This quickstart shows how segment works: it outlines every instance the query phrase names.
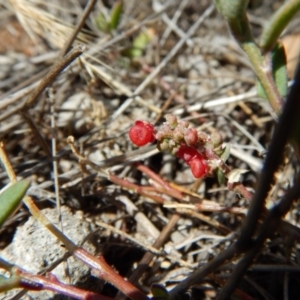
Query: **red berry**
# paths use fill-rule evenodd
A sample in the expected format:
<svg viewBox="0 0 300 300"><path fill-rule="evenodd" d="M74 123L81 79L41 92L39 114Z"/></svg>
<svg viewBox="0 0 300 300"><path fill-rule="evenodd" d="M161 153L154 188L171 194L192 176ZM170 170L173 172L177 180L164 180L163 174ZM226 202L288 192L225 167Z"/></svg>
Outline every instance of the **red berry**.
<svg viewBox="0 0 300 300"><path fill-rule="evenodd" d="M195 178L201 178L207 175L208 169L206 161L202 154L197 151L196 149L189 146L182 144L176 154L176 156L183 159L190 167L193 174Z"/></svg>
<svg viewBox="0 0 300 300"><path fill-rule="evenodd" d="M199 154L200 155L195 157L188 163L195 178L201 178L207 175L208 170L206 160L201 156L203 155Z"/></svg>
<svg viewBox="0 0 300 300"><path fill-rule="evenodd" d="M179 149L176 153L176 156L183 159L186 163L189 163L191 160L192 159L198 155L199 153L196 149L183 144L184 145L181 145Z"/></svg>
<svg viewBox="0 0 300 300"><path fill-rule="evenodd" d="M155 140L154 133L154 127L151 123L144 121L138 121L140 120L136 121L134 126L130 128L129 133L130 140L136 145L139 146L143 146L154 141Z"/></svg>

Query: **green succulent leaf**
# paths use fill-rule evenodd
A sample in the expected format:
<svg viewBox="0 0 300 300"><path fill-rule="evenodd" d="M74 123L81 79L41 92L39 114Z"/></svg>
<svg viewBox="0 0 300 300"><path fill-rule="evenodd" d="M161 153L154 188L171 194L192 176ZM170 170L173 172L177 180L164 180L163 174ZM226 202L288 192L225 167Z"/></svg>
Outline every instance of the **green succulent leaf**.
<svg viewBox="0 0 300 300"><path fill-rule="evenodd" d="M220 156L221 160L222 159L225 163L226 161L230 155L230 144L226 144L222 154Z"/></svg>
<svg viewBox="0 0 300 300"><path fill-rule="evenodd" d="M100 14L95 18L95 23L98 29L103 32L108 33L110 29L110 24L105 17L106 16L102 13L98 13Z"/></svg>
<svg viewBox="0 0 300 300"><path fill-rule="evenodd" d="M11 186L2 192L0 196L0 228L3 224L15 210L18 206L25 194L31 183L27 180L22 180L20 181L15 183Z"/></svg>
<svg viewBox="0 0 300 300"><path fill-rule="evenodd" d="M281 97L282 97L286 96L287 92L288 82L286 66L286 57L284 49L282 45L278 43L274 48L271 53L272 73L273 78L276 86ZM265 99L268 99L264 90L260 82L258 80L257 83L257 95Z"/></svg>
<svg viewBox="0 0 300 300"><path fill-rule="evenodd" d="M219 167L216 171L216 175L218 180L219 185L223 185L225 183L225 179L226 179L223 172L222 172L220 168Z"/></svg>
<svg viewBox="0 0 300 300"><path fill-rule="evenodd" d="M117 1L114 5L111 11L110 20L110 30L115 30L117 27L120 21L121 15L122 13L123 5L122 1Z"/></svg>
<svg viewBox="0 0 300 300"><path fill-rule="evenodd" d="M150 29L141 32L137 35L133 41L132 46L122 51L122 55L130 58L134 58L141 57L143 54L143 52L151 40L152 38L152 34Z"/></svg>

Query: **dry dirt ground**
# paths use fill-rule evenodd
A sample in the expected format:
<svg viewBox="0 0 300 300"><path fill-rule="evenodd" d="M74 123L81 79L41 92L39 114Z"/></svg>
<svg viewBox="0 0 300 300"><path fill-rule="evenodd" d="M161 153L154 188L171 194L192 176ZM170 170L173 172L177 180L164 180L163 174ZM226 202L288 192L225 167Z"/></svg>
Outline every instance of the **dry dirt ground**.
<svg viewBox="0 0 300 300"><path fill-rule="evenodd" d="M99 23L101 11L108 20L114 0L98 1L71 45L86 45L83 54L60 73L31 106L22 111L22 105L62 54L61 50L65 47L82 17L86 1L74 0L55 1L13 0L1 0L0 5L0 136L18 178L28 178L31 182L29 193L43 213L65 232L78 245L87 237L84 247L94 254L101 254L122 276L129 278L134 274L141 259L159 237L161 255L154 255L135 283L141 290L148 294L152 283L161 283L169 290L232 244L242 223L249 204L247 200L218 183L215 177L196 180L184 163L168 153L159 153L154 145L137 148L129 140L127 132L136 119L148 120L158 126L162 124L166 113L173 113L180 119L188 120L196 129L211 133L216 128L231 147L231 154L227 163L230 168L247 169L241 180L250 191L254 191L276 118L268 103L256 96L255 76L248 59L229 33L226 25L209 0L138 1L134 0L125 1L118 28L110 32L104 32ZM293 237L274 232L239 285L236 299L298 299L295 295L300 294L299 267L290 272L279 271L279 266L299 266L299 247ZM22 206L14 216L7 221L0 231L0 256L31 272L40 272L63 256L65 248L32 218L26 207ZM116 296L116 289L91 275L90 269L70 258L53 271L59 279L112 297ZM213 299L228 279L237 259L232 259L203 279L189 291L189 297L196 299ZM259 35L266 22L283 1L253 1L248 11L254 34ZM295 164L291 151L287 150L286 161L277 175L277 181L270 194L270 203L280 198L293 180ZM182 200L164 194L155 180L142 170L136 162L148 167L182 193ZM99 167L81 166L66 141L71 134L80 153ZM148 35L148 41L133 59L127 56L140 33ZM63 299L49 292L34 292L20 297L25 299ZM291 224L299 226L299 214L296 204L285 218ZM0 167L0 187L10 182L4 169ZM294 21L284 35L296 34L298 28ZM109 180L107 174L113 174L120 182ZM129 182L143 189L130 188ZM9 299L10 295L5 295L0 299Z"/></svg>

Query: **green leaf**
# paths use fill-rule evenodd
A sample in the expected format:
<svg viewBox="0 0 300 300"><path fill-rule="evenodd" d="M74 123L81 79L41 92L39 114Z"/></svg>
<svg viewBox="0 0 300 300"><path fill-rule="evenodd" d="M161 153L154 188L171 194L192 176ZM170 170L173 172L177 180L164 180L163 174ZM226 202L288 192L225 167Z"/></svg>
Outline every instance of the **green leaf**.
<svg viewBox="0 0 300 300"><path fill-rule="evenodd" d="M226 144L222 154L220 156L221 160L222 159L225 163L226 161L230 155L230 144Z"/></svg>
<svg viewBox="0 0 300 300"><path fill-rule="evenodd" d="M109 21L107 21L104 14L102 13L100 13L95 19L95 23L98 29L103 32L108 33L110 30L110 25Z"/></svg>
<svg viewBox="0 0 300 300"><path fill-rule="evenodd" d="M223 185L225 182L225 178L224 173L220 170L222 169L218 168L216 170L216 174L218 181L219 185Z"/></svg>
<svg viewBox="0 0 300 300"><path fill-rule="evenodd" d="M110 20L110 30L115 30L117 27L119 23L123 7L123 5L122 1L117 1L114 5L111 11Z"/></svg>
<svg viewBox="0 0 300 300"><path fill-rule="evenodd" d="M147 46L150 41L151 41L154 34L152 30L150 29L144 31L139 33L134 39L131 47L126 49L122 51L122 55L130 58L134 58L142 56L143 52Z"/></svg>
<svg viewBox="0 0 300 300"><path fill-rule="evenodd" d="M3 224L15 210L18 206L25 194L31 183L27 180L22 180L20 181L15 183L11 186L2 192L0 196L0 228Z"/></svg>
<svg viewBox="0 0 300 300"><path fill-rule="evenodd" d="M154 284L151 286L151 290L153 297L152 299L155 300L168 300L169 298L169 296L168 292L165 287L159 284Z"/></svg>
<svg viewBox="0 0 300 300"><path fill-rule="evenodd" d="M282 97L286 96L287 92L288 83L286 65L286 57L284 49L282 45L278 43L277 44L273 49L271 53L272 75L276 86L281 97ZM260 82L258 80L257 83L257 95L265 99L268 99L262 86Z"/></svg>

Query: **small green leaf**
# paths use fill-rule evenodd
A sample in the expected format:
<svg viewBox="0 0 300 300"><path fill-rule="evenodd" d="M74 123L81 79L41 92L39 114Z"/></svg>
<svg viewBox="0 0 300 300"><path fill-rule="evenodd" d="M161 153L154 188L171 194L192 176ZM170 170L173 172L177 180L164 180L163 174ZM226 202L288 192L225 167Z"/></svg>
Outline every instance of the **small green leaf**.
<svg viewBox="0 0 300 300"><path fill-rule="evenodd" d="M218 169L217 167L216 174L218 181L219 185L223 185L225 182L225 178L224 174L219 167Z"/></svg>
<svg viewBox="0 0 300 300"><path fill-rule="evenodd" d="M15 210L18 206L25 194L31 183L27 180L22 180L20 181L15 183L11 186L2 192L0 196L0 228L3 224Z"/></svg>
<svg viewBox="0 0 300 300"><path fill-rule="evenodd" d="M168 292L165 287L159 284L154 284L151 286L151 290L153 297L152 299L155 300L168 300L169 298L169 296Z"/></svg>
<svg viewBox="0 0 300 300"><path fill-rule="evenodd" d="M130 58L134 58L142 56L143 52L147 46L150 41L152 40L154 33L152 29L148 29L148 30L143 31L138 34L133 41L132 46L122 51L122 55Z"/></svg>
<svg viewBox="0 0 300 300"><path fill-rule="evenodd" d="M104 14L102 13L100 13L95 19L95 23L98 29L103 32L108 33L110 30L110 25L109 21L107 21Z"/></svg>
<svg viewBox="0 0 300 300"><path fill-rule="evenodd" d="M271 53L272 73L272 75L274 79L275 84L281 97L282 97L286 96L287 92L288 82L286 66L286 57L284 49L282 45L278 43L277 44L273 49ZM257 83L257 93L261 98L268 99L262 86L260 82L258 80Z"/></svg>
<svg viewBox="0 0 300 300"><path fill-rule="evenodd" d="M133 42L133 45L131 45L135 48L142 49L142 50L146 48L147 44L151 41L150 31L148 30L144 30L146 31L143 31L137 35Z"/></svg>
<svg viewBox="0 0 300 300"><path fill-rule="evenodd" d="M230 144L226 144L222 154L220 156L221 160L222 159L225 163L226 161L230 155Z"/></svg>
<svg viewBox="0 0 300 300"><path fill-rule="evenodd" d="M120 21L121 13L122 13L123 5L122 1L117 1L114 5L111 11L110 20L110 30L115 30L117 27Z"/></svg>

